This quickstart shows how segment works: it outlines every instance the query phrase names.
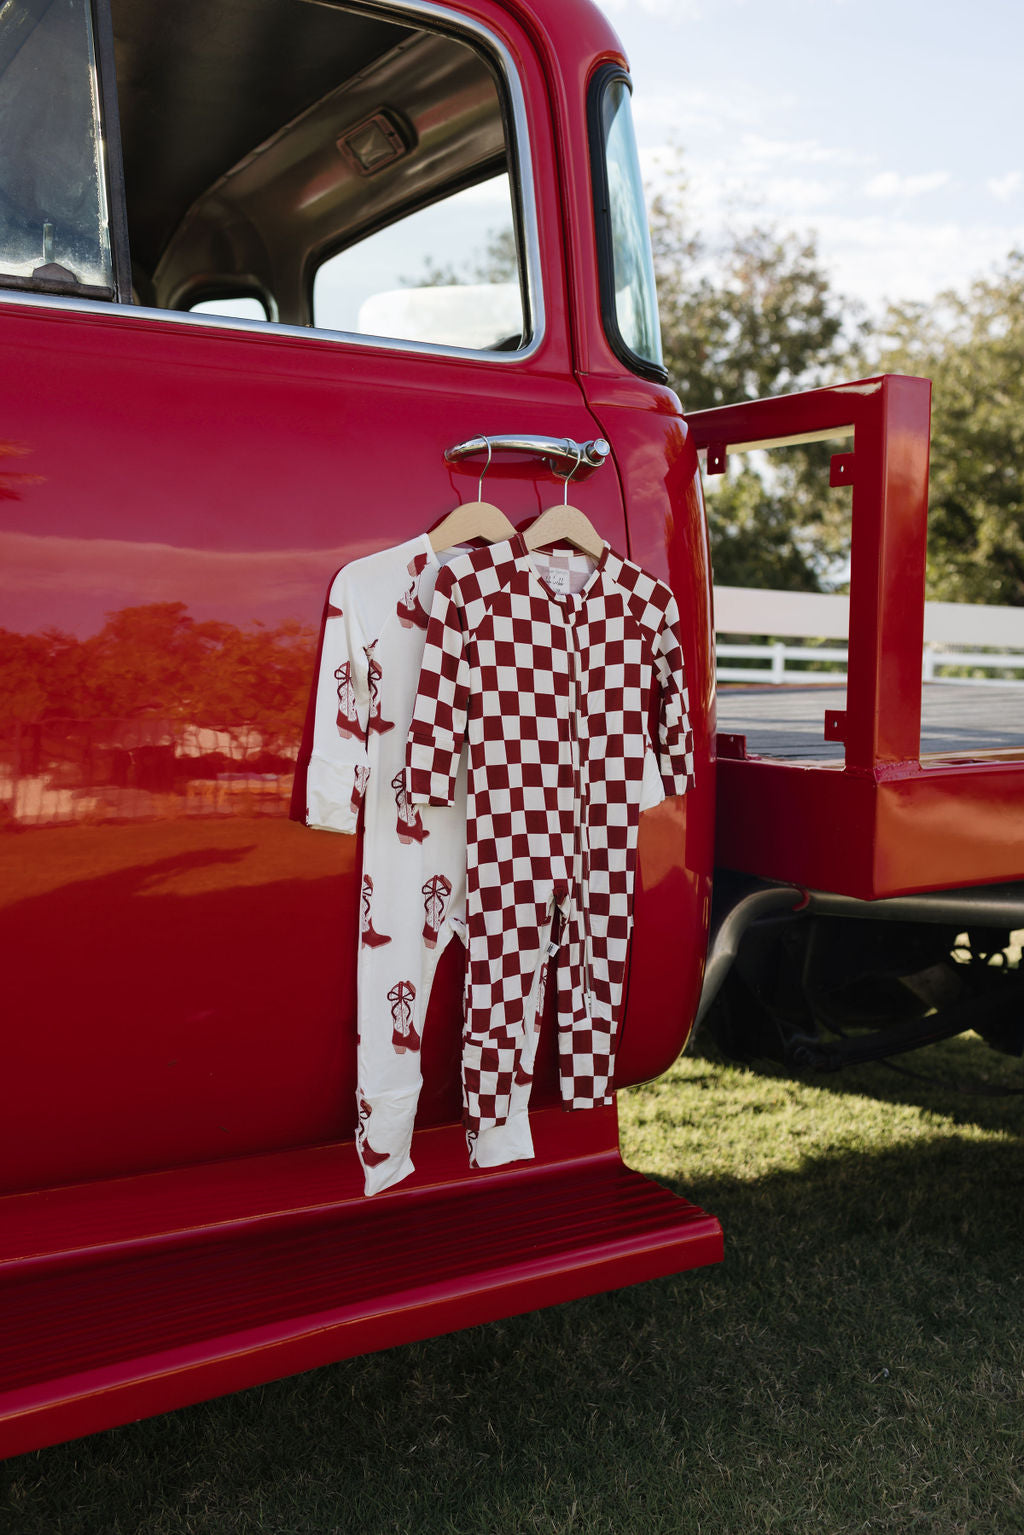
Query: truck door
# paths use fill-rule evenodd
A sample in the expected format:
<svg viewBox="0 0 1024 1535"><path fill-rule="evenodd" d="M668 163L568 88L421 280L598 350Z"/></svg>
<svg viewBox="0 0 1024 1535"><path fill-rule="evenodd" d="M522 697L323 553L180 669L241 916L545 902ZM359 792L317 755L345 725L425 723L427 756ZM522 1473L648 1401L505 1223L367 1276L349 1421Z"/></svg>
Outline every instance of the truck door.
<svg viewBox="0 0 1024 1535"><path fill-rule="evenodd" d="M499 5L327 4L273 0L12 0L0 46L0 602L0 812L8 1080L17 1083L0 1130L0 1183L14 1189L350 1135L357 840L306 830L296 789L328 589L343 563L421 532L477 490L481 459L447 464L444 449L483 432L594 438L600 431L574 380L556 150L541 59ZM540 460L515 454L495 459L483 490L521 527L562 492ZM577 495L612 545L627 545L615 470L605 467ZM436 999L457 1032L456 972ZM458 1109L455 1075L426 1113Z"/></svg>

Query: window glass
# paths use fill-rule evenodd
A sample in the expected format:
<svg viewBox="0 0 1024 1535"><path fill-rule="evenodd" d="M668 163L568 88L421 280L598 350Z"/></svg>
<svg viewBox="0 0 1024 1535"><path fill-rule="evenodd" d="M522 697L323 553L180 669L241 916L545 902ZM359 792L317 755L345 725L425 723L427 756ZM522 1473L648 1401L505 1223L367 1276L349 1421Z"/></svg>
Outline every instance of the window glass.
<svg viewBox="0 0 1024 1535"><path fill-rule="evenodd" d="M0 6L0 281L69 292L84 287L112 292L113 280L95 61L89 0L5 0Z"/></svg>
<svg viewBox="0 0 1024 1535"><path fill-rule="evenodd" d="M661 367L662 353L652 252L628 86L619 77L608 84L602 100L602 123L604 134L615 319L620 338L627 348L639 358Z"/></svg>
<svg viewBox="0 0 1024 1535"><path fill-rule="evenodd" d="M513 348L522 344L523 318L509 177L504 173L411 214L325 261L317 271L314 284L314 323L327 329L475 349Z"/></svg>
<svg viewBox="0 0 1024 1535"><path fill-rule="evenodd" d="M509 126L521 119L519 82L504 77L497 52L433 27L434 7L412 5L274 0L111 0L133 292L145 307L267 319L272 323L481 350L522 347L531 308L519 270L518 181ZM264 300L265 315L234 305L242 295ZM1 7L44 0L0 0Z"/></svg>
<svg viewBox="0 0 1024 1535"><path fill-rule="evenodd" d="M252 296L218 298L196 302L190 306L190 312L249 320L267 321L268 317L265 307L260 300Z"/></svg>

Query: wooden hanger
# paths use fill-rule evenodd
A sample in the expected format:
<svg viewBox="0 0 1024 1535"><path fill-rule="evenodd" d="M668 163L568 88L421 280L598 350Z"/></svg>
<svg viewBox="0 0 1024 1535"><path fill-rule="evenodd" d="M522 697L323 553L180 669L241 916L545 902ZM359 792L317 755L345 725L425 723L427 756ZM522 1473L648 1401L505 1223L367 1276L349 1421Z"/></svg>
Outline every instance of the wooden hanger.
<svg viewBox="0 0 1024 1535"><path fill-rule="evenodd" d="M568 542L594 559L600 559L606 544L587 516L578 508L568 503L568 482L579 467L579 457L576 465L566 479L563 503L557 503L547 508L532 522L523 535L527 549L531 551L559 541Z"/></svg>
<svg viewBox="0 0 1024 1535"><path fill-rule="evenodd" d="M480 538L492 543L514 538L516 531L506 515L492 503L476 500L458 506L441 521L429 534L430 542L434 552L438 553L457 544Z"/></svg>
<svg viewBox="0 0 1024 1535"><path fill-rule="evenodd" d="M481 499L483 480L491 461L491 443L486 438L488 458L479 479L477 500L456 506L429 534L432 549L438 553L455 545L479 538L492 543L514 538L516 531L506 515L497 506Z"/></svg>

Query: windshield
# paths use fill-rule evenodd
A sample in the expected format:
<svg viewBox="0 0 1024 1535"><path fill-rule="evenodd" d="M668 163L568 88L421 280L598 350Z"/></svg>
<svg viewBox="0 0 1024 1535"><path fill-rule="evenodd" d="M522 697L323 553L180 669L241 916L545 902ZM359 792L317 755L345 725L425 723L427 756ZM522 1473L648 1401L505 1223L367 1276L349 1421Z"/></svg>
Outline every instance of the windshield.
<svg viewBox="0 0 1024 1535"><path fill-rule="evenodd" d="M607 227L610 238L611 287L614 305L614 324L623 345L640 360L659 367L663 365L653 262L640 167L631 111L630 93L626 80L619 74L606 83L601 99L600 114L607 185Z"/></svg>

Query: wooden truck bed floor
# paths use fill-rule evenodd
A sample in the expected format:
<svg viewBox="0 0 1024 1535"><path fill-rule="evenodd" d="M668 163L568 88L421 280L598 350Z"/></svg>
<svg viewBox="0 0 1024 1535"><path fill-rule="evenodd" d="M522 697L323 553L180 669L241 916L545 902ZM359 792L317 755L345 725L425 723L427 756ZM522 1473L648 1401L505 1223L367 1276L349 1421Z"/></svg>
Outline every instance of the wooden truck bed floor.
<svg viewBox="0 0 1024 1535"><path fill-rule="evenodd" d="M846 690L844 686L802 684L790 686L722 687L718 694L718 731L746 735L749 756L842 762L843 743L824 741L824 711L846 709ZM922 754L962 757L967 754L1024 752L1024 686L997 686L930 683L923 686L921 744Z"/></svg>

